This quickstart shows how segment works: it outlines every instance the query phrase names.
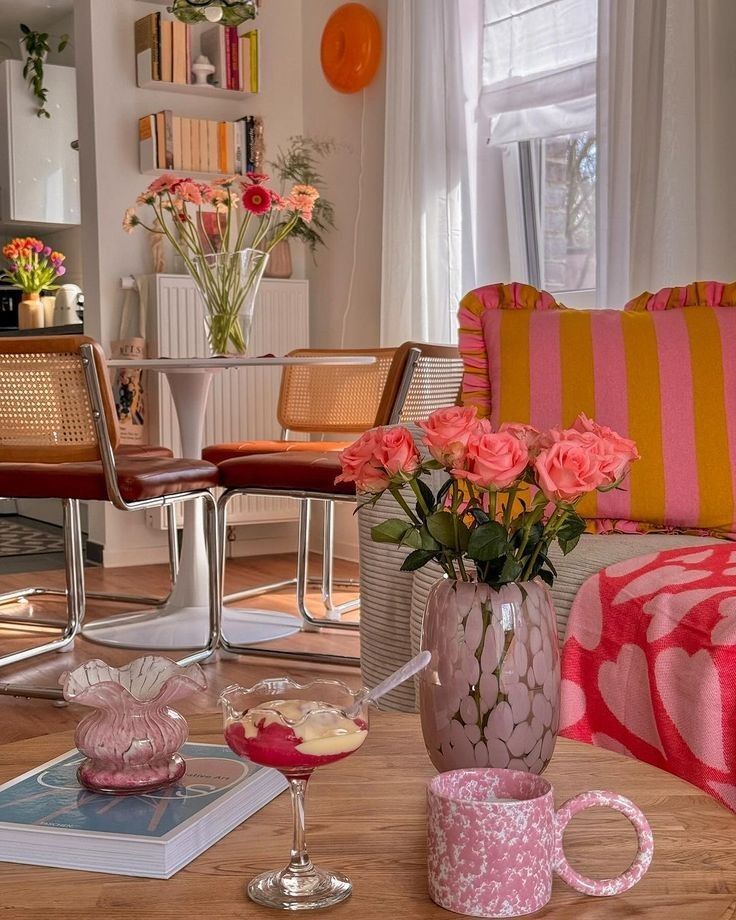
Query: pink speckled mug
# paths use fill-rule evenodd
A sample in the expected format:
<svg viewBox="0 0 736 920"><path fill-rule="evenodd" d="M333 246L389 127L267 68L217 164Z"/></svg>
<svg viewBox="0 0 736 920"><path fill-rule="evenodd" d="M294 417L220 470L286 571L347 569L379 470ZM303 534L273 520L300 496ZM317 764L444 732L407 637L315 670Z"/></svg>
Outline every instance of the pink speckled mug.
<svg viewBox="0 0 736 920"><path fill-rule="evenodd" d="M440 773L428 785L428 880L430 897L439 905L454 912L479 917L493 918L516 917L537 911L547 904L551 895L553 871L578 892L598 896L618 895L635 885L647 871L653 856L652 831L643 813L629 800L612 792L592 791L573 797L555 812L552 785L540 776L518 771L483 768ZM562 848L563 833L572 816L592 806L606 806L623 813L637 830L639 849L630 869L616 878L596 880L581 875L569 865Z"/></svg>

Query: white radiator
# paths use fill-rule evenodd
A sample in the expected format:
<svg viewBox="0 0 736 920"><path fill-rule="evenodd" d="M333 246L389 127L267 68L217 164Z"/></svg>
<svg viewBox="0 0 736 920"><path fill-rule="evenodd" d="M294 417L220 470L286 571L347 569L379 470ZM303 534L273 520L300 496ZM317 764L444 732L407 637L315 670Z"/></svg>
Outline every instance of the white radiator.
<svg viewBox="0 0 736 920"><path fill-rule="evenodd" d="M275 417L281 373L280 368L242 368L222 371L214 376L205 423L205 444L251 439L280 438L280 428ZM202 307L191 277L176 275L154 275L149 277L148 332L148 356L186 357L208 355ZM309 302L307 281L264 279L257 299L249 353L282 355L295 348L307 347L309 342ZM166 446L180 454L178 425L166 377L149 372L147 383L147 404L150 442ZM233 524L290 521L296 518L296 502L251 495L234 500L229 506L228 521ZM164 528L163 514L156 511L148 513L149 525Z"/></svg>

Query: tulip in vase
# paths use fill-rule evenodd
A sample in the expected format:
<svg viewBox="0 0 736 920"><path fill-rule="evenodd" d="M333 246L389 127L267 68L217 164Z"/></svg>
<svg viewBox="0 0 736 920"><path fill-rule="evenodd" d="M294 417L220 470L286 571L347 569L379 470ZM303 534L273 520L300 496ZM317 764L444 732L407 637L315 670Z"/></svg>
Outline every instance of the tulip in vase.
<svg viewBox="0 0 736 920"><path fill-rule="evenodd" d="M570 428L539 431L528 425L506 424L496 430L472 408L454 407L436 411L420 425L428 458L423 460L407 428L374 428L341 453L341 480L355 482L364 503L375 503L386 491L392 495L406 517L387 520L372 529L373 540L412 549L401 568L409 572L436 561L445 574L431 589L424 618L422 648L432 652L432 661L420 676L420 710L425 744L432 762L440 771L487 766L539 773L545 769L554 751L559 718L560 666L556 616L549 588L557 575L547 554L554 540L565 554L573 550L586 526L575 507L585 494L618 488L638 454L634 442L581 415ZM432 491L422 477L441 469L447 476L437 493Z"/></svg>

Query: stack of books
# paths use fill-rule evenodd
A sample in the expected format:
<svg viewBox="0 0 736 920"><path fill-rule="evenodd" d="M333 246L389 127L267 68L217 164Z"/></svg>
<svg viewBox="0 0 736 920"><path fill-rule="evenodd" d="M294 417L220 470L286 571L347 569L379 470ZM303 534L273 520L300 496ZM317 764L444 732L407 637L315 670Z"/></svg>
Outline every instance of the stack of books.
<svg viewBox="0 0 736 920"><path fill-rule="evenodd" d="M186 743L181 751L187 763L187 772L177 785L143 795L119 797L99 795L80 788L75 772L83 757L76 749L0 786L0 861L155 878L168 878L276 797L288 784L278 772L259 767L234 755L227 746Z"/></svg>
<svg viewBox="0 0 736 920"><path fill-rule="evenodd" d="M260 169L260 152L262 148L263 122L259 116L246 116L236 121L216 121L175 116L170 110L160 112L142 117L139 121L140 168L143 173L161 169L227 175L255 172Z"/></svg>
<svg viewBox="0 0 736 920"><path fill-rule="evenodd" d="M193 82L191 66L200 51L208 57L215 70L211 83L222 88L256 94L260 89L259 29L253 29L239 36L237 27L218 26L201 33L199 52L194 46L194 34L191 26L178 20L163 19L160 12L154 12L135 22L135 45L138 86L146 86L152 82L160 82L186 85Z"/></svg>

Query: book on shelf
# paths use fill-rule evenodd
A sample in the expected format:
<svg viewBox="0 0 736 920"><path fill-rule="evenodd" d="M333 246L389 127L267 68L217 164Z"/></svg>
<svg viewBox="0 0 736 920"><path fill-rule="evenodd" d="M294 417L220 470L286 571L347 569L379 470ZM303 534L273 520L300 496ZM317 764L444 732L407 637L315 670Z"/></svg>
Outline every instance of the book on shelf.
<svg viewBox="0 0 736 920"><path fill-rule="evenodd" d="M247 77L248 83L248 87L247 91L251 93L260 93L260 34L258 29L252 29L242 37L247 39L248 51L248 72Z"/></svg>
<svg viewBox="0 0 736 920"><path fill-rule="evenodd" d="M159 11L148 15L136 21L134 29L137 76L138 85L152 80L157 81L161 80L160 71L159 53L160 39L160 27L161 15Z"/></svg>
<svg viewBox="0 0 736 920"><path fill-rule="evenodd" d="M148 115L139 119L139 132L140 166L141 170L145 172L155 169L158 161L156 145L156 115Z"/></svg>
<svg viewBox="0 0 736 920"><path fill-rule="evenodd" d="M159 51L160 59L160 79L164 82L173 82L173 22L169 20L161 19L160 24L160 47Z"/></svg>
<svg viewBox="0 0 736 920"><path fill-rule="evenodd" d="M186 742L181 751L188 765L185 775L176 785L143 795L115 797L95 794L80 787L76 779L76 769L84 757L74 749L0 786L0 861L163 879L169 878L280 794L287 786L286 780L275 771L254 765L234 755L227 746Z"/></svg>
<svg viewBox="0 0 736 920"><path fill-rule="evenodd" d="M173 169L179 173L184 167L183 164L182 124L182 120L180 116L173 115L172 118L172 157Z"/></svg>
<svg viewBox="0 0 736 920"><path fill-rule="evenodd" d="M172 50L173 63L172 64L172 82L178 84L186 85L189 81L189 76L188 61L189 55L187 50L190 42L190 29L187 24L177 19L172 22L173 35Z"/></svg>

